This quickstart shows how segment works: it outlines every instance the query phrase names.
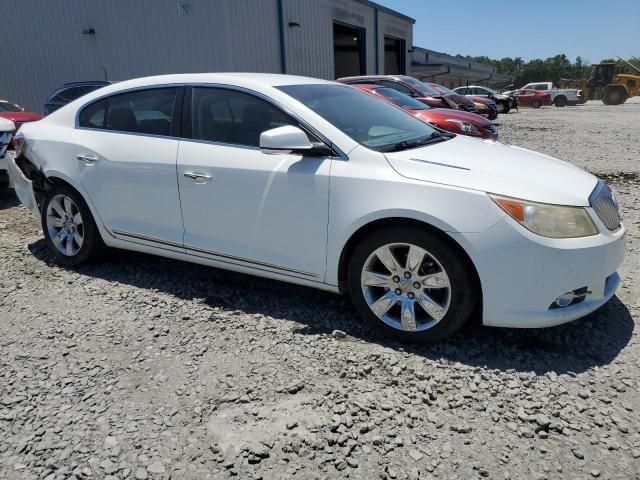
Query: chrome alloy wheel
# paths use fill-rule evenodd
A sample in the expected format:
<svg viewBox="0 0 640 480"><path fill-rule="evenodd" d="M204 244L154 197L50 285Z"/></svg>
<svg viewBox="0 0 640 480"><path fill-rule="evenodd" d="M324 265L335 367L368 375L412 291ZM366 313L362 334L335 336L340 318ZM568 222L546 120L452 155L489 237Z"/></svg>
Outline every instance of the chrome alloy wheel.
<svg viewBox="0 0 640 480"><path fill-rule="evenodd" d="M432 327L444 318L449 308L451 297L451 285L448 275L438 260L423 248L407 243L394 243L385 245L375 250L365 261L361 275L361 286L366 302L373 313L390 327L405 331L423 331Z"/></svg>
<svg viewBox="0 0 640 480"><path fill-rule="evenodd" d="M82 216L77 206L71 198L63 194L58 194L51 199L47 207L46 217L46 221L49 237L57 249L62 255L69 256L73 256L77 254L81 248L84 240L84 229Z"/></svg>

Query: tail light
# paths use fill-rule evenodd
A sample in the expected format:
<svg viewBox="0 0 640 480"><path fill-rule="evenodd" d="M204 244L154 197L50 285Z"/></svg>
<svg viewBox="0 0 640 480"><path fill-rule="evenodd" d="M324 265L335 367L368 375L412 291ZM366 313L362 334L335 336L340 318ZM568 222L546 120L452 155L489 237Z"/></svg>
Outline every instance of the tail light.
<svg viewBox="0 0 640 480"><path fill-rule="evenodd" d="M15 148L15 153L16 157L18 157L23 153L25 145L25 142L23 134L22 134L19 129L15 134L13 140Z"/></svg>

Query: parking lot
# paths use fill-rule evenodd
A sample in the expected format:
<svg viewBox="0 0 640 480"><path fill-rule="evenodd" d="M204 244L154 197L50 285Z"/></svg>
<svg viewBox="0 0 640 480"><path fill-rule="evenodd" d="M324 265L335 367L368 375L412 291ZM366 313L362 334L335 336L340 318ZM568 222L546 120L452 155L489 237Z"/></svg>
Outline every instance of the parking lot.
<svg viewBox="0 0 640 480"><path fill-rule="evenodd" d="M20 205L10 189L0 194L0 479L123 478L279 478L506 479L640 478L640 346L636 324L640 316L640 100L639 96L618 107L591 101L578 107L525 109L499 117L501 141L558 157L601 176L616 188L627 232L627 256L620 272L622 283L617 295L602 309L582 320L546 330L490 329L471 323L449 341L426 347L409 347L371 333L344 299L319 291L130 252L112 252L105 262L69 271L52 264L37 220Z"/></svg>

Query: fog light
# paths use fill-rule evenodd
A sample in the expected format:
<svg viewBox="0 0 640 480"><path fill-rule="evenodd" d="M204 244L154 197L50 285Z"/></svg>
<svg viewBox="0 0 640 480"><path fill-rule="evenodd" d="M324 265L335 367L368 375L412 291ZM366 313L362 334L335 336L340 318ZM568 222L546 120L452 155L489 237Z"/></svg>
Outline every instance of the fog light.
<svg viewBox="0 0 640 480"><path fill-rule="evenodd" d="M573 302L574 298L574 293L572 292L567 292L555 299L554 304L558 307L564 307L568 306Z"/></svg>
<svg viewBox="0 0 640 480"><path fill-rule="evenodd" d="M551 309L568 307L584 301L587 296L593 292L588 290L586 286L563 294L556 298L549 308Z"/></svg>

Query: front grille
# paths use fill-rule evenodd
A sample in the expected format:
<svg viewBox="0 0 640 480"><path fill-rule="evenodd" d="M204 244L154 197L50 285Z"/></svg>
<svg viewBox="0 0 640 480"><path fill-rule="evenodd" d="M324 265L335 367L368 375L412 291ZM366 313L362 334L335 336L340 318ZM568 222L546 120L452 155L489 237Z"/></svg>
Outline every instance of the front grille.
<svg viewBox="0 0 640 480"><path fill-rule="evenodd" d="M462 107L462 109L469 112L473 112L477 111L477 109L475 105L473 104L463 104Z"/></svg>
<svg viewBox="0 0 640 480"><path fill-rule="evenodd" d="M620 225L620 217L617 203L610 187L604 181L599 181L589 199L589 203L605 226L610 230L616 230Z"/></svg>

